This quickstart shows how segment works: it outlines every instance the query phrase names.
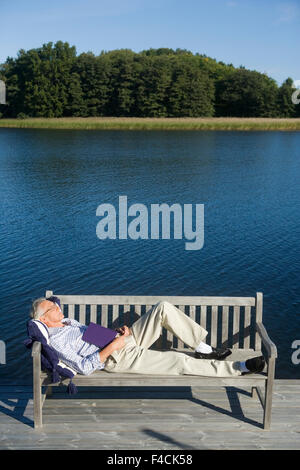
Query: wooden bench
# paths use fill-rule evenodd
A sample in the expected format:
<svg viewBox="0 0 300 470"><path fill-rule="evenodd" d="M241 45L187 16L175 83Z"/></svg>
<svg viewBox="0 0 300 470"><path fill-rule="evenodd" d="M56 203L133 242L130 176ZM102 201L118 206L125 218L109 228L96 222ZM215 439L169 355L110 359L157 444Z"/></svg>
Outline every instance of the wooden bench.
<svg viewBox="0 0 300 470"><path fill-rule="evenodd" d="M115 328L124 324L130 325L159 301L168 301L179 308L208 331L207 343L215 347L232 347L232 354L226 360L243 360L263 353L267 361L266 370L259 374L251 374L229 378L218 378L186 375L182 376L169 376L110 373L103 370L95 372L88 376L77 374L72 381L78 386L143 386L164 386L168 387L177 386L213 386L217 385L227 387L250 386L252 393L252 397L258 397L263 407L263 426L265 430L270 429L272 401L272 391L275 372L275 362L277 355L276 347L269 337L262 323L263 305L263 293L257 293L255 297L146 296L125 296L61 295L47 290L46 297L53 295L59 296L65 317L74 318L84 325L91 322L100 323L104 326ZM47 394L52 392L52 387L59 384L52 384L48 374L41 371L41 361L40 357L41 343L35 342L32 349L33 365L34 413L34 425L36 429L42 427L42 407ZM194 354L192 350L163 328L161 337L151 348L160 350L173 349L190 354Z"/></svg>

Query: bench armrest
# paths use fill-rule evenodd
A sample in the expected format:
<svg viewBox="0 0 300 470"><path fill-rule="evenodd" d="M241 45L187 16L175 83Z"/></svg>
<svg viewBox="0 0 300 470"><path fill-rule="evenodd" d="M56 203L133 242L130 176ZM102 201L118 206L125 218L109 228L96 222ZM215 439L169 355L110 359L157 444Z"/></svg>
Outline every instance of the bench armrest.
<svg viewBox="0 0 300 470"><path fill-rule="evenodd" d="M276 358L277 358L277 349L274 343L270 339L264 326L261 322L257 322L256 325L256 330L258 333L268 353L269 357Z"/></svg>
<svg viewBox="0 0 300 470"><path fill-rule="evenodd" d="M31 353L32 357L39 355L41 352L41 343L37 341L36 340L33 344L32 348L32 352Z"/></svg>

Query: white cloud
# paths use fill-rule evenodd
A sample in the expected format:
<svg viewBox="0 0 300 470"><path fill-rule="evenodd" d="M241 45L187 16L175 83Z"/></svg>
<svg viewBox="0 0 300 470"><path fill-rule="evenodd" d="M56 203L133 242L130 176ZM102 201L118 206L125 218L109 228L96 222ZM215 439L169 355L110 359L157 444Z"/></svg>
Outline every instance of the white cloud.
<svg viewBox="0 0 300 470"><path fill-rule="evenodd" d="M289 23L295 20L299 15L300 10L298 5L295 3L290 2L286 2L278 5L277 9L279 16L277 20L277 23Z"/></svg>

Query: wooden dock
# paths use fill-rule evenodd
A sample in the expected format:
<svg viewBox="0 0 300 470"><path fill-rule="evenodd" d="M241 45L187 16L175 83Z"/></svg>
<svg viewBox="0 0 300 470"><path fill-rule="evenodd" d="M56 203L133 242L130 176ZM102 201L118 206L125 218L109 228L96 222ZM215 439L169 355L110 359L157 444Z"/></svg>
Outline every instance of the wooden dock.
<svg viewBox="0 0 300 470"><path fill-rule="evenodd" d="M271 431L264 431L262 427L262 408L258 398L251 398L251 390L231 387L227 388L213 387L202 388L192 387L124 387L120 389L110 387L89 389L85 387L80 388L78 394L70 397L65 392L66 386L55 388L52 396L47 398L43 409L44 425L41 431L33 430L33 402L32 387L28 385L0 385L0 449L75 449L132 450L157 450L236 449L241 450L300 449L300 380L275 380Z"/></svg>

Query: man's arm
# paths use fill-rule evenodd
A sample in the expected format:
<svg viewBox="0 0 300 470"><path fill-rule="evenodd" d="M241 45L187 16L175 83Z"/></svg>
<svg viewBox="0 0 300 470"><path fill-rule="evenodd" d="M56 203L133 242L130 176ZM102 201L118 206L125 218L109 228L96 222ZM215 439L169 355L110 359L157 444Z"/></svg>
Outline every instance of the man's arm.
<svg viewBox="0 0 300 470"><path fill-rule="evenodd" d="M79 354L71 348L57 348L55 345L53 346L57 353L59 358L63 362L68 365L77 372L84 375L90 375L94 371L103 369L104 365L101 361L99 356L99 352L97 351L89 355L84 357Z"/></svg>
<svg viewBox="0 0 300 470"><path fill-rule="evenodd" d="M124 338L125 335L123 335L116 338L109 344L99 352L100 362L103 363L104 363L111 354L111 353L115 351L123 348L125 343Z"/></svg>

